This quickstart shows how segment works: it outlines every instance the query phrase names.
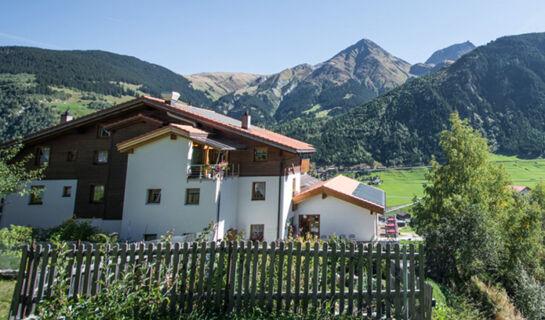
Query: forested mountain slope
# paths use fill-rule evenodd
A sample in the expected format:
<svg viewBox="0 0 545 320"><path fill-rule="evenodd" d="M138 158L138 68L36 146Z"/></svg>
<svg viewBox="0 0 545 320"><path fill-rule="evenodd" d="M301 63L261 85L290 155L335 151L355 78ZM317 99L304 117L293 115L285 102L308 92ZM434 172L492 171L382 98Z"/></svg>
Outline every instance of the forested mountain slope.
<svg viewBox="0 0 545 320"><path fill-rule="evenodd" d="M349 165L378 162L388 165L425 163L434 155L439 155L438 138L440 132L447 128L449 115L456 110L462 118L468 118L471 125L482 131L491 145L493 151L506 154L516 154L523 157L545 156L545 33L534 33L500 38L470 52L448 67L423 77L414 79L365 104L322 123L295 122L282 125L278 129L295 137L308 140L318 147L316 161L323 163L332 163Z"/></svg>

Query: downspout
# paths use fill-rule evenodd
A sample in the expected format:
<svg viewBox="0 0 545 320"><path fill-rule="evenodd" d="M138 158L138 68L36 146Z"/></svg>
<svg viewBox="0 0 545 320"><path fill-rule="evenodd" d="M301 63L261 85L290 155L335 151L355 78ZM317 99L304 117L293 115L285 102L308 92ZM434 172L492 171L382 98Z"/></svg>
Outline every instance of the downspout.
<svg viewBox="0 0 545 320"><path fill-rule="evenodd" d="M219 189L217 193L217 198L218 196L217 202L217 206L216 223L215 230L214 241L218 241L219 239L219 229L220 215L220 211L221 191L221 184L222 182L218 176L219 184Z"/></svg>
<svg viewBox="0 0 545 320"><path fill-rule="evenodd" d="M279 183L279 187L278 192L279 190L278 199L278 207L277 228L277 237L276 235L277 240L281 240L280 239L282 216L282 205L281 207L282 201L282 179L284 166L283 159L280 163Z"/></svg>

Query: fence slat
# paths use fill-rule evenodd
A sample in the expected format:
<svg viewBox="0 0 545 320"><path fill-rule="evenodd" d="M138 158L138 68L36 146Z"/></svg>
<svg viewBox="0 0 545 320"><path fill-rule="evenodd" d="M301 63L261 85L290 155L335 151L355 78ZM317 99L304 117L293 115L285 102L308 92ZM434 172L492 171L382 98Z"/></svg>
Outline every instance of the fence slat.
<svg viewBox="0 0 545 320"><path fill-rule="evenodd" d="M197 297L198 297L196 301L199 305L202 305L203 298L203 294L205 282L204 276L205 278L206 260L206 252L207 246L206 242L202 242L200 246L199 254L198 271L197 293Z"/></svg>
<svg viewBox="0 0 545 320"><path fill-rule="evenodd" d="M292 297L292 287L291 289L292 281L292 275L293 253L293 242L289 242L287 245L287 264L286 285L286 297L285 306L286 310L290 310L291 309Z"/></svg>
<svg viewBox="0 0 545 320"><path fill-rule="evenodd" d="M236 286L237 284L236 291L236 312L240 312L242 308L243 282L244 265L245 253L245 242L241 240L239 246L238 265L237 262L233 262L237 265L237 273Z"/></svg>
<svg viewBox="0 0 545 320"><path fill-rule="evenodd" d="M10 319L19 316L19 306L22 296L21 291L25 273L29 259L29 246L25 245L22 249L22 255L20 264L16 284L14 290L10 312Z"/></svg>
<svg viewBox="0 0 545 320"><path fill-rule="evenodd" d="M395 250L395 299L394 297L395 305L395 315L396 319L402 318L401 317L402 313L401 306L402 306L401 301L401 285L400 280L401 276L400 263L400 247L398 243L396 243L394 248Z"/></svg>
<svg viewBox="0 0 545 320"><path fill-rule="evenodd" d="M42 260L41 268L37 290L37 301L41 301L43 296L45 279L46 277L47 268L49 257L50 249L50 245L45 245L42 255L43 255Z"/></svg>
<svg viewBox="0 0 545 320"><path fill-rule="evenodd" d="M308 311L308 306L310 275L310 251L311 247L310 242L306 242L305 245L305 250L304 259L305 257L304 266L304 276L303 299L303 303L302 312L306 314Z"/></svg>
<svg viewBox="0 0 545 320"><path fill-rule="evenodd" d="M319 243L315 241L314 245L313 258L313 267L312 288L312 303L315 314L318 310L318 297L319 291L318 287L319 277Z"/></svg>
<svg viewBox="0 0 545 320"><path fill-rule="evenodd" d="M250 299L250 294L249 296L250 288L250 280L252 255L252 241L248 241L247 244L245 254L244 274L243 277L244 281L243 283L244 287L243 292L244 292L243 299L243 307L247 308L249 307Z"/></svg>
<svg viewBox="0 0 545 320"><path fill-rule="evenodd" d="M386 288L385 309L386 317L387 319L391 318L391 306L392 302L391 293L391 247L390 243L387 243L386 246Z"/></svg>
<svg viewBox="0 0 545 320"><path fill-rule="evenodd" d="M263 309L265 308L265 298L266 286L266 282L267 276L266 278L267 256L267 242L263 242L262 245L261 265L261 269L259 297L259 307Z"/></svg>
<svg viewBox="0 0 545 320"><path fill-rule="evenodd" d="M277 311L281 311L282 309L282 302L283 280L283 266L284 262L285 246L284 242L281 242L279 246L278 257L278 268L277 275L278 273L277 288L277 292L276 307Z"/></svg>
<svg viewBox="0 0 545 320"><path fill-rule="evenodd" d="M296 262L295 271L295 285L294 294L295 292L294 301L294 312L297 312L300 306L300 298L299 294L300 290L301 268L301 254L302 246L301 242L297 242L296 245L296 249L295 264Z"/></svg>
<svg viewBox="0 0 545 320"><path fill-rule="evenodd" d="M228 298L228 304L227 313L232 312L234 304L234 300L235 282L236 268L237 254L237 250L238 242L232 242L229 244L228 267L228 281L227 279L229 293Z"/></svg>
<svg viewBox="0 0 545 320"><path fill-rule="evenodd" d="M93 271L91 287L91 294L92 296L96 295L98 287L99 281L100 266L103 256L101 252L103 249L103 247L96 246L95 248L93 266Z"/></svg>
<svg viewBox="0 0 545 320"><path fill-rule="evenodd" d="M425 268L424 259L424 247L421 243L419 246L419 256L418 254L419 260L419 288L420 290L419 295L420 305L419 310L420 316L423 320L426 314L425 309L425 285L424 266Z"/></svg>
<svg viewBox="0 0 545 320"><path fill-rule="evenodd" d="M275 255L276 243L271 241L270 250L269 270L268 277L269 281L268 283L268 287L267 298L269 312L273 310L273 300L274 286L275 262Z"/></svg>
<svg viewBox="0 0 545 320"><path fill-rule="evenodd" d="M251 284L250 305L250 309L251 309L255 308L256 304L256 299L257 277L258 265L259 251L258 253L259 246L259 242L255 241L252 242L253 247L252 254L252 266Z"/></svg>
<svg viewBox="0 0 545 320"><path fill-rule="evenodd" d="M330 275L331 275L330 279L331 303L331 312L335 313L336 299L336 293L335 295L336 289L336 251L337 253L336 247L336 243L332 243L331 248L331 264Z"/></svg>
<svg viewBox="0 0 545 320"><path fill-rule="evenodd" d="M206 305L208 309L212 308L213 302L213 291L214 269L216 253L216 243L211 241L210 245L210 249L208 265L207 281L206 288Z"/></svg>
<svg viewBox="0 0 545 320"><path fill-rule="evenodd" d="M364 277L364 247L363 243L359 243L357 251L358 251L358 261L357 266L358 286L357 290L358 296L357 300L358 300L357 304L358 314L361 315L363 314L363 298L364 290L363 292L364 286L363 287Z"/></svg>
<svg viewBox="0 0 545 320"><path fill-rule="evenodd" d="M409 283L410 297L409 295L410 303L409 301L410 309L410 318L413 319L416 317L415 298L415 259L414 244L411 243L409 249L410 253L409 262L410 260Z"/></svg>
<svg viewBox="0 0 545 320"><path fill-rule="evenodd" d="M367 261L366 269L367 279L367 294L366 298L367 308L367 316L370 318L372 314L372 287L373 273L372 262L373 244L368 244L367 249L366 255Z"/></svg>
<svg viewBox="0 0 545 320"><path fill-rule="evenodd" d="M217 273L215 295L216 293L215 300L215 310L216 312L220 312L221 308L223 280L224 267L225 261L224 263L225 251L225 243L226 242L222 241L219 248L219 253Z"/></svg>
<svg viewBox="0 0 545 320"><path fill-rule="evenodd" d="M340 295L339 302L339 313L342 314L344 313L345 305L345 300L346 276L345 271L346 273L346 256L345 258L346 250L346 245L343 241L340 246L340 252L339 256L340 262L340 268L339 291Z"/></svg>
<svg viewBox="0 0 545 320"><path fill-rule="evenodd" d="M349 315L353 315L354 289L354 280L355 270L354 261L355 263L354 254L354 243L349 243L349 267L348 265L349 272L348 283L349 287L348 298L348 305L347 310Z"/></svg>
<svg viewBox="0 0 545 320"><path fill-rule="evenodd" d="M171 299L169 309L170 307L170 314L172 318L176 312L177 301L179 296L179 288L180 284L179 279L179 273L180 243L175 243L174 247L173 258L173 266L172 270L173 274L172 277L173 285L171 295ZM134 243L131 247L131 264L133 263L134 251Z"/></svg>
<svg viewBox="0 0 545 320"><path fill-rule="evenodd" d="M321 290L321 299L325 299L327 291L327 276L328 256L328 252L327 254L328 248L328 243L324 241L322 248L322 276L321 283L322 281Z"/></svg>
<svg viewBox="0 0 545 320"><path fill-rule="evenodd" d="M185 305L186 301L188 301L188 295L186 294L187 282L188 269L189 253L189 246L187 242L185 242L181 251L182 257L182 267L180 279L179 300L179 305L178 309L182 312L188 309Z"/></svg>
<svg viewBox="0 0 545 320"><path fill-rule="evenodd" d="M377 251L376 260L376 293L377 291L376 298L376 309L377 317L378 319L382 318L383 311L382 308L382 263L381 259L382 253L382 244L378 243L376 247L376 253Z"/></svg>
<svg viewBox="0 0 545 320"><path fill-rule="evenodd" d="M92 259L93 247L93 245L88 245L86 246L85 257L85 263L83 277L83 286L81 290L82 295L87 296L89 295L89 284Z"/></svg>
<svg viewBox="0 0 545 320"><path fill-rule="evenodd" d="M163 245L160 241L157 245L157 247L155 259L155 271L153 279L154 282L158 284L161 279L161 271L163 247Z"/></svg>
<svg viewBox="0 0 545 320"><path fill-rule="evenodd" d="M187 309L190 313L193 309L193 302L194 288L196 275L197 269L196 271L197 257L197 246L198 246L197 242L193 242L191 248L190 254L191 260L189 275L188 291L187 296Z"/></svg>

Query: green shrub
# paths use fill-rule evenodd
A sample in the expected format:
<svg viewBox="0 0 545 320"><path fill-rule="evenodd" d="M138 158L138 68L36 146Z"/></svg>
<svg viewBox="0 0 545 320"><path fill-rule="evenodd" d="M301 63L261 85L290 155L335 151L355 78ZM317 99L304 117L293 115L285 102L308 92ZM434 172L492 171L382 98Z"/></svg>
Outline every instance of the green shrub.
<svg viewBox="0 0 545 320"><path fill-rule="evenodd" d="M93 237L101 231L98 228L91 225L90 222L84 222L78 221L74 218L65 221L60 225L46 231L45 240L50 241L53 239L57 239L63 241L91 241L97 238Z"/></svg>
<svg viewBox="0 0 545 320"><path fill-rule="evenodd" d="M0 229L0 250L7 250L12 249L18 246L31 243L33 239L33 232L32 228L23 226L11 225L9 227Z"/></svg>
<svg viewBox="0 0 545 320"><path fill-rule="evenodd" d="M527 319L531 320L538 319L542 319L543 315L545 315L545 287L534 278L528 275L525 271L521 271L517 279L517 283L515 286L514 298L516 307L522 312Z"/></svg>

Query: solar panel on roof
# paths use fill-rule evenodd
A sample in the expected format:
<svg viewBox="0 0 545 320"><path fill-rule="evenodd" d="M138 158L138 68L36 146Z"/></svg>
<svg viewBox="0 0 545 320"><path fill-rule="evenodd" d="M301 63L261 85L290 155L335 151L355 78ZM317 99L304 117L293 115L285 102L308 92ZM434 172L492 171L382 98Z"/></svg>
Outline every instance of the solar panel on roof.
<svg viewBox="0 0 545 320"><path fill-rule="evenodd" d="M232 118L215 112L211 110L200 108L185 105L177 104L177 107L191 111L215 120L223 122L232 125L237 126L241 126L241 121Z"/></svg>
<svg viewBox="0 0 545 320"><path fill-rule="evenodd" d="M371 187L367 185L360 183L352 193L353 196L369 201L382 206L385 206L385 195L384 191L376 188Z"/></svg>

